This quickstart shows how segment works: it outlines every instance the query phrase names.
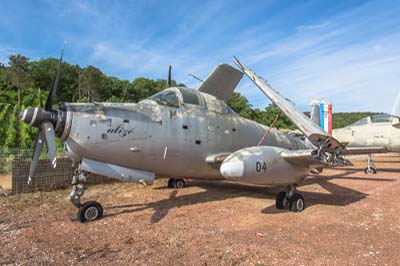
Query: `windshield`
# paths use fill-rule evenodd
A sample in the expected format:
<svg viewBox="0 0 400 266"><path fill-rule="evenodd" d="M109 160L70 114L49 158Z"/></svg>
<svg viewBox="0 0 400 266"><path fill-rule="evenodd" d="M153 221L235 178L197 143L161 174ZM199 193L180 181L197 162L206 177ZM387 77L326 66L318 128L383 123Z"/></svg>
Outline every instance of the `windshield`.
<svg viewBox="0 0 400 266"><path fill-rule="evenodd" d="M199 99L198 92L190 89L182 88L178 88L181 93L183 102L186 104L199 105L200 105L200 101Z"/></svg>
<svg viewBox="0 0 400 266"><path fill-rule="evenodd" d="M179 101L175 91L162 91L150 97L149 98L149 99L154 101L161 105L169 106L177 108L179 108Z"/></svg>
<svg viewBox="0 0 400 266"><path fill-rule="evenodd" d="M375 115L372 115L371 117L371 121L374 123L383 123L392 122L393 118L393 117L387 114L379 114Z"/></svg>
<svg viewBox="0 0 400 266"><path fill-rule="evenodd" d="M368 124L368 118L364 118L360 120L350 125L353 126L359 126Z"/></svg>

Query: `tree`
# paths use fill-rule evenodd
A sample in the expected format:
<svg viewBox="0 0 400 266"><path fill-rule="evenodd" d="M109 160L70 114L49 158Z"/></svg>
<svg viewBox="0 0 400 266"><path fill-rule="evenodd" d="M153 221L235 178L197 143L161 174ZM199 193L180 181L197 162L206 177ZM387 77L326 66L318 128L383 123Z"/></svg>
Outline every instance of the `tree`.
<svg viewBox="0 0 400 266"><path fill-rule="evenodd" d="M281 114L279 118L274 126L274 127L286 129L295 129L296 127L280 109L274 104L269 104L265 109L266 117L265 124L270 126L278 113Z"/></svg>
<svg viewBox="0 0 400 266"><path fill-rule="evenodd" d="M17 147L18 148L19 147L17 141L17 133L19 129L17 126L19 120L18 119L18 109L19 109L17 105L15 105L13 109L13 111L10 118L8 126L7 135L5 143L5 147L12 149Z"/></svg>
<svg viewBox="0 0 400 266"><path fill-rule="evenodd" d="M4 86L3 85L5 82L6 70L6 66L5 68L4 64L0 63L0 86Z"/></svg>
<svg viewBox="0 0 400 266"><path fill-rule="evenodd" d="M101 86L103 81L103 79L102 81L104 75L98 68L91 66L89 66L82 70L80 81L80 86L82 94L83 97L83 95L88 98L86 98L88 102L93 102L94 100L101 99L104 93L104 91Z"/></svg>
<svg viewBox="0 0 400 266"><path fill-rule="evenodd" d="M28 68L29 58L18 54L19 55L11 55L9 58L9 63L10 67L9 67L6 75L8 80L17 88L17 95L18 99L16 113L18 114L21 109L21 93L23 85L28 81L29 77L29 73ZM16 133L15 140L15 147L20 147L20 121L16 118L15 128Z"/></svg>
<svg viewBox="0 0 400 266"><path fill-rule="evenodd" d="M56 95L55 103L62 101L70 102L78 100L79 96L79 77L82 70L78 65L72 65L64 61L61 68L61 74ZM42 59L29 63L29 70L32 82L32 87L38 89L40 88L42 92L48 92L55 77L58 63L60 59L52 58L48 58Z"/></svg>
<svg viewBox="0 0 400 266"><path fill-rule="evenodd" d="M252 108L245 96L237 92L233 92L233 93L228 100L227 103L233 110L241 116L250 119L252 119Z"/></svg>
<svg viewBox="0 0 400 266"><path fill-rule="evenodd" d="M0 114L0 147L2 147L5 145L7 137L7 133L9 126L9 121L11 116L11 112L12 108L11 104L5 104Z"/></svg>
<svg viewBox="0 0 400 266"><path fill-rule="evenodd" d="M12 83L18 90L18 107L20 110L21 104L21 94L22 86L27 82L29 77L29 73L28 68L29 58L26 57L18 54L19 55L11 55L9 58L9 63L10 67L8 69L7 73L7 77L8 81Z"/></svg>

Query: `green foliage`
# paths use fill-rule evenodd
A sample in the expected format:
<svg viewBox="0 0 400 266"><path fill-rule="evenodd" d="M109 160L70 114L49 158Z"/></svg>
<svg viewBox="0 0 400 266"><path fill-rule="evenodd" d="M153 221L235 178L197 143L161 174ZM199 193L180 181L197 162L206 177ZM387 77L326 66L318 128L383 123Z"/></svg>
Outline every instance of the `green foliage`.
<svg viewBox="0 0 400 266"><path fill-rule="evenodd" d="M253 112L252 107L248 102L248 101L244 96L237 92L233 92L233 93L228 100L227 103L233 110L241 116L249 119L253 119Z"/></svg>
<svg viewBox="0 0 400 266"><path fill-rule="evenodd" d="M13 109L13 111L9 121L6 139L5 144L4 146L7 148L13 148L17 147L16 143L17 133L18 113L18 107L16 104Z"/></svg>
<svg viewBox="0 0 400 266"><path fill-rule="evenodd" d="M257 108L253 109L246 98L238 92L234 92L228 100L228 105L237 113L241 116L255 121L265 125L270 126L278 113L280 113L280 117L274 126L278 128L289 129L294 129L296 128L283 113L281 113L278 107L272 104L267 106L264 111Z"/></svg>
<svg viewBox="0 0 400 266"><path fill-rule="evenodd" d="M9 65L10 65L7 69L6 74L8 81L12 83L14 85L19 88L21 88L24 83L28 80L29 76L28 66L29 58L26 57L18 54L19 55L11 55L9 58Z"/></svg>
<svg viewBox="0 0 400 266"><path fill-rule="evenodd" d="M2 147L5 145L8 131L9 126L9 122L12 114L11 112L12 108L11 104L5 104L3 108L1 109L0 118L0 147Z"/></svg>
<svg viewBox="0 0 400 266"><path fill-rule="evenodd" d="M97 68L92 66L88 66L82 71L80 79L80 85L81 95L84 95L88 101L88 102L92 102L100 99L104 99L107 95L107 91L105 87L101 85L103 85L104 80L104 74Z"/></svg>

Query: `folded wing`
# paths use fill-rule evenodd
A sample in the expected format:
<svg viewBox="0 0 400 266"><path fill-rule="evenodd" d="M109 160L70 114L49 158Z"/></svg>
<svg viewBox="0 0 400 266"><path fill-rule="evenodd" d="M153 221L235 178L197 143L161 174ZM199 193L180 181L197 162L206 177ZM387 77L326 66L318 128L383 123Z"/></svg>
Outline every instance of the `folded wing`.
<svg viewBox="0 0 400 266"><path fill-rule="evenodd" d="M295 107L292 102L285 98L272 88L265 80L258 76L256 74L241 63L235 58L234 62L253 82L273 103L277 105L284 114L292 121L315 146L322 148L326 151L331 152L337 152L345 148L343 145L319 127L311 120Z"/></svg>

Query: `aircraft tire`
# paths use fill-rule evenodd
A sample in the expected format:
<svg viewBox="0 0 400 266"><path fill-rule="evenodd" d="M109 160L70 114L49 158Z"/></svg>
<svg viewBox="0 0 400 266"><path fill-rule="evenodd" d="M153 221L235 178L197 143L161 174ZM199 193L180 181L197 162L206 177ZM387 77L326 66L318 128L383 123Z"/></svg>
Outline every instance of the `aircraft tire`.
<svg viewBox="0 0 400 266"><path fill-rule="evenodd" d="M79 207L77 215L78 220L82 223L92 221L99 219L103 216L103 208L100 203L99 203L95 201L89 201L85 203L80 207Z"/></svg>
<svg viewBox="0 0 400 266"><path fill-rule="evenodd" d="M169 178L168 181L168 188L173 188L173 183L175 179L171 178Z"/></svg>
<svg viewBox="0 0 400 266"><path fill-rule="evenodd" d="M180 189L184 187L185 187L185 181L182 179L174 179L173 183L172 181L172 186L176 189Z"/></svg>
<svg viewBox="0 0 400 266"><path fill-rule="evenodd" d="M294 212L299 212L303 211L305 206L304 199L300 194L296 193L290 198L289 199L289 209Z"/></svg>
<svg viewBox="0 0 400 266"><path fill-rule="evenodd" d="M279 209L283 209L285 208L286 192L284 191L280 192L279 192L276 197L276 208Z"/></svg>
<svg viewBox="0 0 400 266"><path fill-rule="evenodd" d="M370 167L370 170L367 166L364 170L365 174L376 174L377 172L377 171L374 167Z"/></svg>

